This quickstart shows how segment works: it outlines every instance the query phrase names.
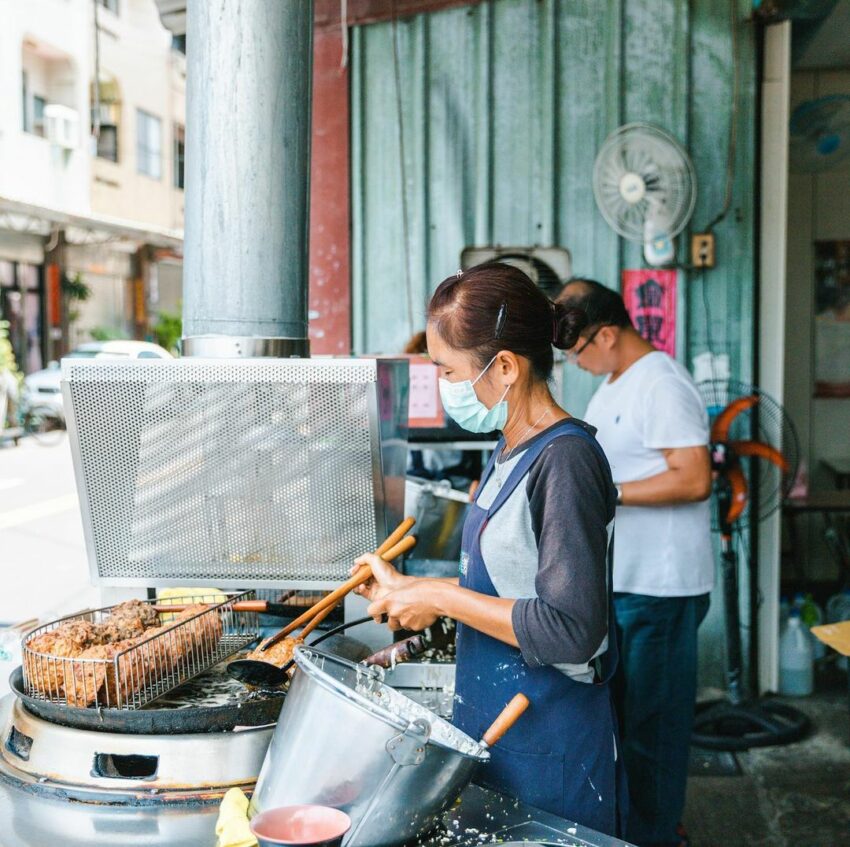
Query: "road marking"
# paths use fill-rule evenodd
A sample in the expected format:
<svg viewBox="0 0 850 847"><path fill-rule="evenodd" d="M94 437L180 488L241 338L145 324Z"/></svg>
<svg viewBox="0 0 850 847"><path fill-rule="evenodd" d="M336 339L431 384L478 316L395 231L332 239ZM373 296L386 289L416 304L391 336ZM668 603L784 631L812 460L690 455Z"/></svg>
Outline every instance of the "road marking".
<svg viewBox="0 0 850 847"><path fill-rule="evenodd" d="M0 529L6 529L78 507L78 499L76 494L68 494L26 506L0 512Z"/></svg>
<svg viewBox="0 0 850 847"><path fill-rule="evenodd" d="M0 491L9 489L20 486L24 483L24 478L10 478L8 479L0 479Z"/></svg>

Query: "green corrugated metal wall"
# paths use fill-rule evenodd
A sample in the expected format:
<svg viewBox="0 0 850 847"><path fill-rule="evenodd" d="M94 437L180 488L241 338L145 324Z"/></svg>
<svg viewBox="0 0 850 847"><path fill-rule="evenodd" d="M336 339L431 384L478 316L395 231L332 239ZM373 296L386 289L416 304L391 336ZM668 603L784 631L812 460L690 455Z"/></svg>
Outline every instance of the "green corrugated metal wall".
<svg viewBox="0 0 850 847"><path fill-rule="evenodd" d="M706 302L711 316L710 337L714 351L730 353L733 376L751 380L753 355L755 94L756 90L755 32L745 19L751 4L742 0L603 0L491 0L485 3L399 20L395 29L390 22L354 29L351 52L353 277L354 340L357 352L398 352L413 330L422 328L425 301L440 280L457 269L462 247L497 243L559 245L571 249L574 271L617 286L621 268L642 266L640 247L617 238L596 209L590 181L595 154L610 131L627 122L646 121L669 131L688 148L695 162L699 189L692 230L701 231L723 204L733 82L733 47L737 46L739 76L738 125L732 210L717 228L718 267L704 276L680 275L680 353L687 362L707 348ZM566 408L581 415L594 382L571 367L566 386ZM685 238L680 238L680 261L687 261ZM732 32L733 3L737 3L736 39ZM402 146L407 191L402 195Z"/></svg>

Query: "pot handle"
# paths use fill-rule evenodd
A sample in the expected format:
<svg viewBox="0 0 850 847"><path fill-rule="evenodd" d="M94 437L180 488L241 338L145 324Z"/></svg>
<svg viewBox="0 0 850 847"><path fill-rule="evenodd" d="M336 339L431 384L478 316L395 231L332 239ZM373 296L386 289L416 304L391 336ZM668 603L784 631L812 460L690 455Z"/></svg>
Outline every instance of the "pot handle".
<svg viewBox="0 0 850 847"><path fill-rule="evenodd" d="M404 766L421 764L425 757L425 748L431 733L431 725L423 719L416 719L410 723L404 732L391 738L386 745L387 751L398 765Z"/></svg>
<svg viewBox="0 0 850 847"><path fill-rule="evenodd" d="M499 741L525 711L531 703L523 693L517 693L500 713L483 735L482 743L489 748Z"/></svg>

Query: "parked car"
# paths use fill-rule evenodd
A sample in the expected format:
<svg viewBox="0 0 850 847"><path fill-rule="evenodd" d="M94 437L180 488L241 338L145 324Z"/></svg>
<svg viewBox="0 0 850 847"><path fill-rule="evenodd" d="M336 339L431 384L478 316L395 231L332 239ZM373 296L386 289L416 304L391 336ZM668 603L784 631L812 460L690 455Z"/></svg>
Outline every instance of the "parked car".
<svg viewBox="0 0 850 847"><path fill-rule="evenodd" d="M168 351L159 345L149 342L130 340L111 340L113 341L92 342L81 345L70 352L65 358L93 358L164 359L173 358ZM63 400L61 390L61 368L58 362L53 361L46 368L28 375L24 380L23 403L26 408L43 407L54 410L64 418Z"/></svg>

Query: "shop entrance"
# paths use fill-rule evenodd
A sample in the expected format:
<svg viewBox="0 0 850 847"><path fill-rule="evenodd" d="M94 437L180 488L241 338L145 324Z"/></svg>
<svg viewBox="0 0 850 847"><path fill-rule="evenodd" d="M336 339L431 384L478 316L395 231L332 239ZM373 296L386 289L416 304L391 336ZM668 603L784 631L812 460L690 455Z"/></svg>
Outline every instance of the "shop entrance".
<svg viewBox="0 0 850 847"><path fill-rule="evenodd" d="M19 369L25 373L31 373L44 367L44 301L41 268L32 264L0 260L0 320L9 322L9 335Z"/></svg>

